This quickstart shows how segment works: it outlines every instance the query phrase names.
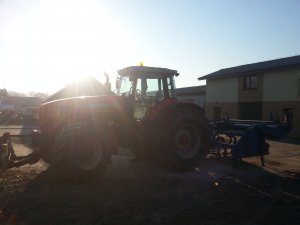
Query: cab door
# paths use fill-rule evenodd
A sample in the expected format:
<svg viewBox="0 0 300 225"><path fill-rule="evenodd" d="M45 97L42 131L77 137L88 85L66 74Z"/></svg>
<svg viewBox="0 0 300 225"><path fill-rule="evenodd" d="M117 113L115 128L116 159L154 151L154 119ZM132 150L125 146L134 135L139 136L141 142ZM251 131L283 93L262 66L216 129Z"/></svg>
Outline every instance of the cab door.
<svg viewBox="0 0 300 225"><path fill-rule="evenodd" d="M134 107L134 117L138 120L142 120L147 118L151 109L157 104L165 99L165 93L163 89L163 79L161 78L138 78L137 81L136 87L136 91Z"/></svg>

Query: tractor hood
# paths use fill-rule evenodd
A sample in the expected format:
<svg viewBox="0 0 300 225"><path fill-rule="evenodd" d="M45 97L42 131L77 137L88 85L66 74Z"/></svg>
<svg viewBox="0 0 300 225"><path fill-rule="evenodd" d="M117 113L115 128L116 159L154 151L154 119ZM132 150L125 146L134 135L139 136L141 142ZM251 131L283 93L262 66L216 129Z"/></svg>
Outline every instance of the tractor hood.
<svg viewBox="0 0 300 225"><path fill-rule="evenodd" d="M122 120L129 117L128 113L130 113L130 106L125 102L127 102L124 96L83 96L77 97L61 99L45 103L40 106L40 123L41 129L43 133L52 133L57 131L64 126L74 123L81 122L91 122L92 124L99 123L108 123L114 121Z"/></svg>

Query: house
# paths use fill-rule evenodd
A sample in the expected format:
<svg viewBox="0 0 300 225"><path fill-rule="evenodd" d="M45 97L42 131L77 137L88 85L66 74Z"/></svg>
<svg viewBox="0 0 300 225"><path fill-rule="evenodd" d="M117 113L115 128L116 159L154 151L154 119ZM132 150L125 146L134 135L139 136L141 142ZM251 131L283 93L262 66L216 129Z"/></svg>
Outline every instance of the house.
<svg viewBox="0 0 300 225"><path fill-rule="evenodd" d="M0 111L4 113L6 112L7 113L8 112L12 114L19 114L25 116L32 116L35 118L39 117L38 116L38 108L39 106L42 102L42 98L38 97L32 97L14 96L9 96L5 97L0 105Z"/></svg>
<svg viewBox="0 0 300 225"><path fill-rule="evenodd" d="M176 91L177 97L179 101L193 103L198 105L204 108L205 106L205 97L206 89L205 85L201 85L203 86L195 86L191 87L177 88Z"/></svg>
<svg viewBox="0 0 300 225"><path fill-rule="evenodd" d="M64 88L60 90L48 97L45 101L46 102L64 98L67 98L81 96L85 96L104 95L105 93L105 86L92 76L88 76L78 81L72 83L68 85Z"/></svg>
<svg viewBox="0 0 300 225"><path fill-rule="evenodd" d="M296 137L300 137L300 55L290 57L267 61L233 67L220 70L198 78L200 80L206 80L206 111L208 119L215 119L220 118L222 113L226 113L232 118L258 120L270 120L270 112L278 114L281 119L283 114L288 112L292 114L293 128L291 136Z"/></svg>
<svg viewBox="0 0 300 225"><path fill-rule="evenodd" d="M38 108L42 101L42 98L38 97L32 97L14 96L8 96L4 98L2 104L0 105L0 109L5 110L12 110L16 112L20 112L21 111L27 114L30 114L34 109Z"/></svg>

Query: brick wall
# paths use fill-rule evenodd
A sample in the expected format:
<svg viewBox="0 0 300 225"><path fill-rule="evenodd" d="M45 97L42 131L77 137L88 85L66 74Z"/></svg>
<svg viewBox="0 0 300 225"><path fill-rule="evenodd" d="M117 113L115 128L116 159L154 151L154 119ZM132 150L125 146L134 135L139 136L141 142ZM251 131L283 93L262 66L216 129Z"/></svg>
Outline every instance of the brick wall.
<svg viewBox="0 0 300 225"><path fill-rule="evenodd" d="M238 118L238 103L233 103L233 102L231 103L206 103L206 115L208 119L214 119L214 108L217 107L221 107L221 112L226 113L228 113L229 118Z"/></svg>
<svg viewBox="0 0 300 225"><path fill-rule="evenodd" d="M283 111L283 109L288 108L292 108L293 110L293 129L289 136L293 137L300 138L300 102L296 101L292 102L264 102L263 105L263 120L267 120L271 119L269 117L270 112L276 113L277 112L281 118Z"/></svg>

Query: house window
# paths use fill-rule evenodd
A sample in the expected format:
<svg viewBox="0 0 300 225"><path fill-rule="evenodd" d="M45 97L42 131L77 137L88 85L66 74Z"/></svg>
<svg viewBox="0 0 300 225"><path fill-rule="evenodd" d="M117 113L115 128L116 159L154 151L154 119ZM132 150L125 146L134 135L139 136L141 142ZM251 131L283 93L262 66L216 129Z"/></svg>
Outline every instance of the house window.
<svg viewBox="0 0 300 225"><path fill-rule="evenodd" d="M257 76L248 76L244 78L244 90L253 90L257 89Z"/></svg>

